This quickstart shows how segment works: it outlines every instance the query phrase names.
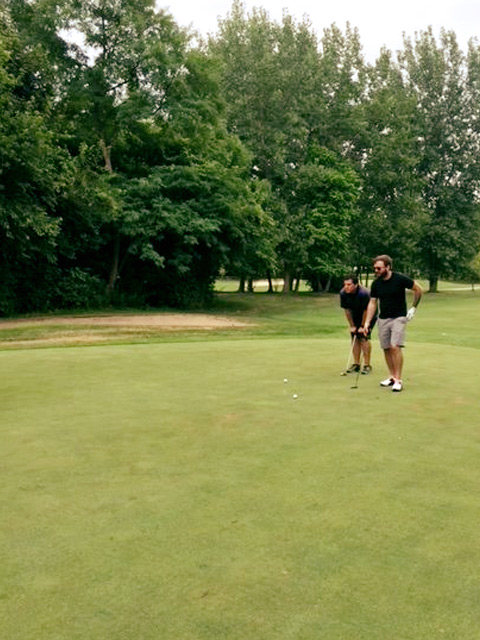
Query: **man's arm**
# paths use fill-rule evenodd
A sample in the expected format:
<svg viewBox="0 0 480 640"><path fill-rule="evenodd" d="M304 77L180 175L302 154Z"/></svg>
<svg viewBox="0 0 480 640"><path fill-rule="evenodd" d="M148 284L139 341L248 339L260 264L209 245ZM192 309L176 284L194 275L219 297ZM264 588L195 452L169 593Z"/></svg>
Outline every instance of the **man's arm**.
<svg viewBox="0 0 480 640"><path fill-rule="evenodd" d="M408 310L406 315L407 321L411 321L415 315L416 309L419 303L423 293L422 287L415 281L411 289L413 292L413 298L412 307Z"/></svg>
<svg viewBox="0 0 480 640"><path fill-rule="evenodd" d="M349 328L351 333L355 333L356 329L356 327L354 323L352 313L350 309L344 309L345 315L345 316L349 325Z"/></svg>
<svg viewBox="0 0 480 640"><path fill-rule="evenodd" d="M367 318L367 314L368 304L364 311L362 317L362 325L360 326L364 326Z"/></svg>
<svg viewBox="0 0 480 640"><path fill-rule="evenodd" d="M368 333L371 321L374 316L377 309L377 298L371 297L366 310L365 319L363 326L363 332L366 336Z"/></svg>
<svg viewBox="0 0 480 640"><path fill-rule="evenodd" d="M412 288L414 295L412 306L415 308L417 307L423 294L423 290L421 286L415 281L414 280L414 284Z"/></svg>

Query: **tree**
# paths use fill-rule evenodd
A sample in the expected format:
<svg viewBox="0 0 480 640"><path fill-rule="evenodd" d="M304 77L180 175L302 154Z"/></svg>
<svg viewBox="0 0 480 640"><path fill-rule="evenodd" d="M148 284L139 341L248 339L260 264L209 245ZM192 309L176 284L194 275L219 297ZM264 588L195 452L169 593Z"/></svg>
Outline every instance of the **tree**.
<svg viewBox="0 0 480 640"><path fill-rule="evenodd" d="M335 24L325 30L320 45L319 71L317 77L315 100L318 104L318 113L314 130L317 143L352 161L357 165L361 162L366 142L366 125L363 107L366 94L367 70L363 57L359 33L347 23L344 34Z"/></svg>
<svg viewBox="0 0 480 640"><path fill-rule="evenodd" d="M4 279L8 291L34 290L35 296L19 293L32 309L99 302L99 282L106 282L111 301L140 304L201 304L211 297L213 281L219 269L235 263L249 269L254 262L269 264L272 258L267 233L271 221L261 207L268 191L260 180L250 180L250 156L236 136L225 131L224 104L219 92L215 65L202 49L190 46L188 34L177 27L169 15L156 11L153 1L109 0L90 1L10 0L2 17L11 34L9 47L2 48L1 75L3 110L0 119L6 195L0 226L5 222L5 248L25 253L25 263L35 254L40 276L27 285L18 258L18 281ZM65 30L72 28L84 37L81 45L66 40ZM13 219L20 221L9 245Z"/></svg>
<svg viewBox="0 0 480 640"><path fill-rule="evenodd" d="M479 224L477 199L479 186L478 135L473 126L474 116L466 76L466 60L458 46L454 33L442 31L438 45L430 29L417 35L415 41L406 40L402 57L402 63L409 87L415 93L420 161L418 171L424 182L423 195L427 219L423 224L419 241L421 268L428 275L431 293L436 291L439 277L451 277L473 258L478 249L479 237Z"/></svg>
<svg viewBox="0 0 480 640"><path fill-rule="evenodd" d="M35 284L41 274L42 266L55 261L57 240L60 230L60 221L56 214L56 208L65 177L68 158L57 145L57 139L47 126L45 114L39 111L36 98L26 89L25 78L30 78L34 71L34 64L29 51L25 51L9 15L5 12L0 16L2 36L0 43L0 141L1 154L0 177L0 263L1 272L0 313L8 313L27 309L22 305L35 292Z"/></svg>
<svg viewBox="0 0 480 640"><path fill-rule="evenodd" d="M228 106L228 122L230 130L236 132L252 153L254 175L269 182L272 194L272 209L276 223L276 247L278 262L282 269L286 291L290 290L293 280L315 264L314 270L327 261L319 256L313 261L312 251L326 252L326 243L310 241L315 233L324 238L332 234L331 212L337 207L341 218L344 202L334 200L339 194L330 186L339 178L338 174L346 171L344 186L349 193L354 181L350 183L351 171L339 160L345 148L345 141L353 139L353 120L340 132L341 124L336 121L336 131L329 113L335 102L338 115L352 112L349 106L355 90L353 60L358 52L350 42L342 42L343 48L339 55L345 65L338 75L338 59L332 55L333 44L326 43L330 62L323 67L332 73L329 86L322 72L322 62L316 37L307 19L298 24L286 13L281 24L273 23L264 10L255 10L247 17L242 2L234 2L230 16L220 23L218 36L210 41L210 49L221 61L223 88ZM319 209L316 216L299 194L298 187L304 188L308 175L316 182L312 186ZM326 147L331 150L327 164L322 170L321 149ZM330 184L332 156L336 157L336 178ZM315 225L326 227L314 230ZM340 35L336 30L333 39ZM344 89L349 81L349 90Z"/></svg>
<svg viewBox="0 0 480 640"><path fill-rule="evenodd" d="M302 274L310 283L314 291L328 290L331 278L342 275L347 254L350 225L356 211L355 207L358 196L359 180L352 168L344 161L340 161L333 152L328 152L323 149L312 150L309 160L290 175L289 181L290 191L286 198L290 211L295 213L293 217L296 223L292 229L290 240L290 249L285 248L285 254L292 250L292 261L300 255L302 259Z"/></svg>
<svg viewBox="0 0 480 640"><path fill-rule="evenodd" d="M168 112L163 113L169 89L185 72L184 60L187 35L176 26L171 17L163 12L156 12L153 0L92 0L88 1L66 0L61 6L64 28L76 30L84 38L84 50L78 47L75 53L78 72L69 86L65 102L65 119L74 122L76 136L80 142L98 145L102 153L105 171L111 174L115 171L112 149L140 121L160 114L168 119ZM111 260L107 291L112 295L119 276L122 245L119 216L122 210L121 206L114 206L110 213L109 227Z"/></svg>
<svg viewBox="0 0 480 640"><path fill-rule="evenodd" d="M367 70L367 86L363 106L365 125L365 145L360 164L360 171L363 181L359 205L361 215L355 219L351 229L351 262L360 272L369 270L373 256L385 253L391 255L398 267L407 270L418 263L419 254L418 243L422 225L426 219L422 196L423 181L418 171L420 160L418 145L419 130L416 121L416 95L406 84L399 65L393 61L391 52L383 49L374 66Z"/></svg>

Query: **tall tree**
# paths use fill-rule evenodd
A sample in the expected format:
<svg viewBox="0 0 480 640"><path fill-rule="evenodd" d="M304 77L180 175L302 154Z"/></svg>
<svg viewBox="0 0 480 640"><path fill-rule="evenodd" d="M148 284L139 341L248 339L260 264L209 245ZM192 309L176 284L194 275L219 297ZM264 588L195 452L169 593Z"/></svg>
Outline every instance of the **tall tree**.
<svg viewBox="0 0 480 640"><path fill-rule="evenodd" d="M358 163L362 158L365 145L366 126L363 108L367 83L367 69L363 56L359 33L347 23L345 32L342 32L335 24L325 30L320 43L320 65L314 101L318 102L319 112L316 123L317 143L322 145Z"/></svg>
<svg viewBox="0 0 480 640"><path fill-rule="evenodd" d="M311 188L317 188L316 202L320 204L319 190L324 189L323 207L329 208L325 201L334 193L328 186L325 177L331 169L330 165L320 169L324 155L315 153L319 148L331 144L331 150L339 159L343 152L345 138L352 139L352 128L342 133L343 137L332 142L332 120L327 120L332 98L333 82L343 86L341 79L332 79L331 90L324 90L319 44L309 22L297 23L286 13L281 24L273 22L264 10L255 10L247 16L243 3L235 1L229 18L220 22L218 37L210 42L211 49L221 60L224 90L228 105L228 122L231 130L237 132L253 154L255 175L269 181L275 202L271 208L275 212L278 262L282 269L286 291L290 289L294 277L300 276L307 268L312 250L323 251L325 244L310 242L315 225L325 225L328 216L306 216L305 203L294 188L295 182L307 174L319 182ZM345 79L353 73L350 63L345 60ZM351 94L346 90L344 108L351 99ZM342 171L346 165L337 162L336 171ZM327 263L319 257L315 264ZM329 66L337 68L337 59ZM338 95L339 105L343 99ZM346 45L349 55L352 50Z"/></svg>
<svg viewBox="0 0 480 640"><path fill-rule="evenodd" d="M295 249L297 261L299 254L302 258L302 276L307 279L314 291L328 290L332 277L340 277L344 271L345 260L348 254L348 246L350 226L356 214L356 204L359 192L359 180L357 174L345 161L339 160L335 153L321 148L316 149L312 148L309 160L290 174L289 181L290 188L286 199L289 210L296 223L291 231L290 248L285 247L285 254Z"/></svg>
<svg viewBox="0 0 480 640"><path fill-rule="evenodd" d="M188 34L177 27L169 15L155 9L154 1L104 0L81 2L75 0L10 0L2 16L12 32L12 46L2 48L1 82L4 111L0 117L5 176L8 181L8 215L4 215L7 243L15 206L19 201L17 218L26 225L24 249L31 257L36 247L50 266L42 271L43 286L35 286L35 306L74 304L97 296L99 279L108 282L108 291L117 300L163 304L202 303L211 296L213 281L221 265L271 259L264 229L271 222L261 207L266 195L261 182L250 180L250 157L236 136L226 132L223 101L218 88L215 65L202 49L191 46ZM22 251L20 225L10 244ZM22 151L28 126L30 156ZM75 29L77 44L72 44L67 29ZM15 150L19 156L18 172L13 171Z"/></svg>
<svg viewBox="0 0 480 640"><path fill-rule="evenodd" d="M422 223L426 220L422 196L423 181L418 171L420 156L418 149L419 130L416 121L416 95L406 84L399 65L394 62L391 52L384 49L374 65L369 68L367 74L368 83L363 104L363 112L365 120L365 146L360 162L360 170L363 182L359 206L362 214L355 219L351 229L352 262L360 271L368 272L373 256L384 253L391 255L398 267L408 270L418 263L418 245Z"/></svg>
<svg viewBox="0 0 480 640"><path fill-rule="evenodd" d="M138 121L161 113L170 88L184 73L186 34L176 26L169 14L156 11L154 0L81 0L66 0L61 6L64 27L75 30L83 39L83 48L78 47L76 54L78 73L70 85L65 113L68 121L73 117L80 141L98 145L102 153L105 171L113 174L115 161L112 157L112 149ZM111 208L110 223L110 239L111 262L108 280L108 293L112 295L119 276L122 246L120 227L121 205Z"/></svg>
<svg viewBox="0 0 480 640"><path fill-rule="evenodd" d="M423 196L428 220L423 224L419 243L421 267L429 279L431 292L436 291L439 277L451 277L474 257L478 249L479 233L478 205L477 201L480 175L480 167L478 163L478 135L472 126L473 121L472 102L469 97L466 75L466 60L459 47L454 33L442 31L438 44L430 29L417 35L414 41L406 39L402 59L403 68L408 78L408 83L416 98L419 149L420 159L418 170L424 182Z"/></svg>
<svg viewBox="0 0 480 640"><path fill-rule="evenodd" d="M20 300L27 300L35 292L35 284L43 267L56 260L56 247L60 229L60 221L56 214L59 196L66 178L68 158L58 145L58 140L47 124L48 100L39 101L32 91L32 77L41 73L43 60L41 56L35 60L22 41L9 13L4 10L0 16L2 36L0 40L0 263L1 274L0 313L27 310Z"/></svg>
<svg viewBox="0 0 480 640"><path fill-rule="evenodd" d="M71 51L77 64L77 73L67 87L61 107L66 131L70 133L69 147L74 155L86 147L91 158L99 149L103 160L103 175L98 172L100 205L96 208L103 215L102 230L104 248L111 257L107 277L110 298L121 283L121 295L126 295L126 289L142 291L149 302L181 304L200 301L210 295L213 278L222 264L232 260L250 235L246 228L261 229L263 212L244 172L250 159L236 138L226 132L214 65L201 49L190 46L188 33L179 28L168 14L156 10L154 0L94 0L87 2L67 0L61 5L61 27L73 29L83 36L83 45ZM224 188L212 180L215 170L224 181ZM135 287L133 269L142 277L142 285ZM233 219L238 223L238 233L232 233ZM210 188L212 192L210 203L204 199ZM146 282L156 290L147 293ZM98 265L106 265L105 255Z"/></svg>

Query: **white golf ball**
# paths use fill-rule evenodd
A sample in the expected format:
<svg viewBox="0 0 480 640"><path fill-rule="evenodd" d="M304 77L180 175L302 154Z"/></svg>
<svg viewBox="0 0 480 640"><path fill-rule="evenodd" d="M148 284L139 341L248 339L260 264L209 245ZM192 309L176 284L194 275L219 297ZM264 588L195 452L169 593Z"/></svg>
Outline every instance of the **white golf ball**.
<svg viewBox="0 0 480 640"><path fill-rule="evenodd" d="M284 378L283 382L286 383L288 382L288 379L286 378Z"/></svg>
<svg viewBox="0 0 480 640"><path fill-rule="evenodd" d="M298 395L297 394L293 394L293 398L296 399L298 398Z"/></svg>

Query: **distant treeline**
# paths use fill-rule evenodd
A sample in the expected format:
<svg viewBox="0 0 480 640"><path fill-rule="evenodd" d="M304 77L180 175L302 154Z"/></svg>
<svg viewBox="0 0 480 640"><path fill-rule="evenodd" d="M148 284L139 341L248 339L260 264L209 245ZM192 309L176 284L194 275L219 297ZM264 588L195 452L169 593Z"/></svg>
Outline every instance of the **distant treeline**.
<svg viewBox="0 0 480 640"><path fill-rule="evenodd" d="M281 23L272 21L262 8L249 13L236 1L226 19L219 22L217 33L205 42L178 26L167 12L155 8L155 0L3 0L0 17L0 315L41 310L104 306L202 306L211 300L215 278L222 272L240 279L242 286L255 278L283 277L288 292L301 277L316 291L323 291L349 271L367 272L374 254L389 253L398 269L428 278L433 292L439 277L478 278L480 166L480 46L472 40L466 52L460 51L454 32L442 32L437 40L430 29L405 40L402 52L380 51L375 65L365 63L358 31L332 26L315 35L322 26L297 21L286 13Z"/></svg>

